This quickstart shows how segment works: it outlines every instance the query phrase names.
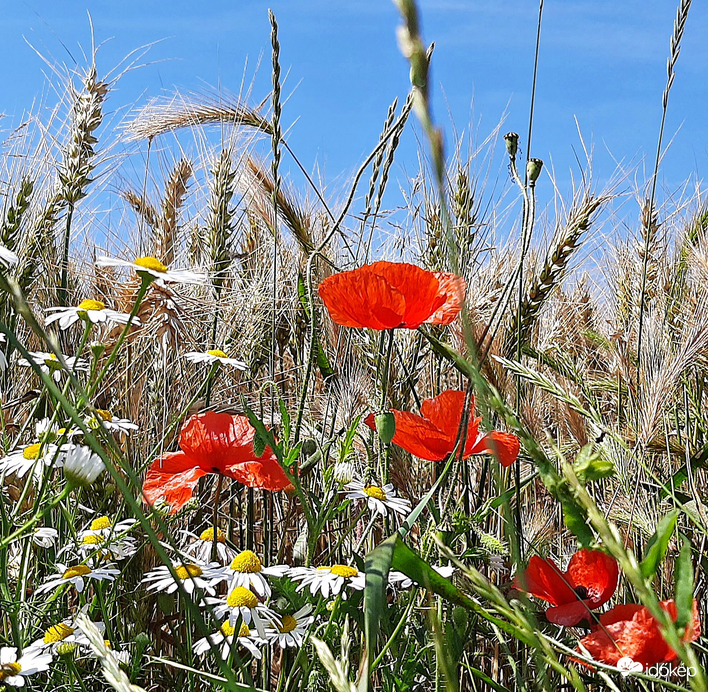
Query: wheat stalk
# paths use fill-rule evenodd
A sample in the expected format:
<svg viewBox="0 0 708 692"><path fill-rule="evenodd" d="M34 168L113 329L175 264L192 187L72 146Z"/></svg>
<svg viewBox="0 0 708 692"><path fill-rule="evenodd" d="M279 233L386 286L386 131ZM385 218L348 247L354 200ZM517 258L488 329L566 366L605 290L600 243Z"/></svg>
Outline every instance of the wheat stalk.
<svg viewBox="0 0 708 692"><path fill-rule="evenodd" d="M528 344L531 332L544 305L556 287L560 285L568 269L569 262L581 243L592 222L593 215L609 198L605 196L595 196L586 192L578 204L572 208L565 223L556 233L557 242L549 248L543 263L532 279L518 310L511 320L505 343L504 353L509 354L516 353L518 346Z"/></svg>
<svg viewBox="0 0 708 692"><path fill-rule="evenodd" d="M270 135L272 131L270 122L253 109L243 103L238 99L223 92L215 93L204 92L184 94L176 93L170 98L155 98L137 112L135 116L126 123L124 130L128 140L138 140L151 139L168 132L188 127L227 123L250 127Z"/></svg>

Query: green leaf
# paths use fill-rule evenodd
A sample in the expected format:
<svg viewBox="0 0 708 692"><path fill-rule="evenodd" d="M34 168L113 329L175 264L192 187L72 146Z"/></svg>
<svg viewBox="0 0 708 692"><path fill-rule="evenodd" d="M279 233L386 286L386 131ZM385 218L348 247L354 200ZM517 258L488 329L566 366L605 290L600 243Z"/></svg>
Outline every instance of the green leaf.
<svg viewBox="0 0 708 692"><path fill-rule="evenodd" d="M676 624L678 628L683 628L692 622L694 590L694 585L693 568L691 558L691 543L684 535L681 549L675 567L675 601L677 609L677 617Z"/></svg>
<svg viewBox="0 0 708 692"><path fill-rule="evenodd" d="M659 522L654 533L647 544L644 558L640 565L641 572L645 579L652 579L665 555L676 524L678 514L678 510L673 510L663 518Z"/></svg>
<svg viewBox="0 0 708 692"><path fill-rule="evenodd" d="M365 636L367 652L367 658L370 666L375 659L376 642L379 629L381 615L387 609L386 589L396 544L397 534L382 543L366 555L365 562L366 581L364 598Z"/></svg>
<svg viewBox="0 0 708 692"><path fill-rule="evenodd" d="M602 458L598 452L593 450L593 445L588 444L581 449L576 458L574 464L574 470L579 480L583 483L594 481L613 475L615 471L614 464L610 461Z"/></svg>
<svg viewBox="0 0 708 692"><path fill-rule="evenodd" d="M590 527L587 522L587 512L570 496L563 495L559 498L562 505L564 522L569 531L576 536L582 547L588 547L594 542L594 535Z"/></svg>

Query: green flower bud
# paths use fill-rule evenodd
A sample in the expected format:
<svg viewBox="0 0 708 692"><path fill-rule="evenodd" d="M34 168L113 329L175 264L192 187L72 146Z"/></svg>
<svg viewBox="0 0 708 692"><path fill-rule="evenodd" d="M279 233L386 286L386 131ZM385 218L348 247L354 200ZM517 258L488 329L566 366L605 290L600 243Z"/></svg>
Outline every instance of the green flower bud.
<svg viewBox="0 0 708 692"><path fill-rule="evenodd" d="M314 439L310 438L307 438L303 440L301 451L304 458L308 458L312 456L317 450L317 445Z"/></svg>
<svg viewBox="0 0 708 692"><path fill-rule="evenodd" d="M396 428L396 423L394 415L391 411L382 411L375 414L375 423L377 432L382 442L386 445L390 444L395 434Z"/></svg>
<svg viewBox="0 0 708 692"><path fill-rule="evenodd" d="M67 657L73 657L74 654L77 648L77 644L72 642L60 642L56 648L56 652L58 656Z"/></svg>
<svg viewBox="0 0 708 692"><path fill-rule="evenodd" d="M106 345L99 341L95 341L90 343L89 347L92 354L94 358L98 359L102 356L106 349Z"/></svg>
<svg viewBox="0 0 708 692"><path fill-rule="evenodd" d="M519 137L518 133L513 132L509 132L503 136L505 141L507 151L510 157L515 157L517 153L518 149L518 143Z"/></svg>
<svg viewBox="0 0 708 692"><path fill-rule="evenodd" d="M540 175L543 165L543 160L536 158L531 158L527 163L527 177L530 184L533 186Z"/></svg>

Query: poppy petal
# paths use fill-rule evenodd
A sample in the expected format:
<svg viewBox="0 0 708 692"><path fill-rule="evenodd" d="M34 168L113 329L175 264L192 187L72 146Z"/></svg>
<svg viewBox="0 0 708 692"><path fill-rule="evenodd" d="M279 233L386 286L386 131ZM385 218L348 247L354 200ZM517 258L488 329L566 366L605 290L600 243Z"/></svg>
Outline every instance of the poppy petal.
<svg viewBox="0 0 708 692"><path fill-rule="evenodd" d="M194 464L207 471L228 475L225 469L240 463L268 458L273 452L267 447L262 456L256 456L253 446L253 442L256 432L246 416L242 416L209 411L191 416L180 432L179 447L194 460Z"/></svg>
<svg viewBox="0 0 708 692"><path fill-rule="evenodd" d="M245 485L249 487L272 491L282 491L291 484L282 468L274 456L266 459L252 461L243 463L230 467L229 471L229 475Z"/></svg>
<svg viewBox="0 0 708 692"><path fill-rule="evenodd" d="M161 499L170 504L173 515L192 499L194 489L200 478L209 473L195 465L191 457L183 452L164 453L153 462L147 473L143 488L143 495L148 504L153 505Z"/></svg>
<svg viewBox="0 0 708 692"><path fill-rule="evenodd" d="M581 643L595 659L615 666L621 657L628 657L646 667L675 660L677 656L676 652L670 647L661 634L659 624L646 607L634 603L616 606L600 616L600 625L582 639ZM693 608L693 622L683 638L685 642L699 638L701 630L697 603L694 599ZM660 602L660 606L669 613L672 619L676 621L676 608L673 600Z"/></svg>
<svg viewBox="0 0 708 692"><path fill-rule="evenodd" d="M334 322L342 326L358 328L370 328L380 330L391 329L402 325L405 308L405 300L400 291L394 289L384 277L378 275L371 269L372 265L367 265L356 270L335 274L327 278L320 284L318 291Z"/></svg>
<svg viewBox="0 0 708 692"><path fill-rule="evenodd" d="M590 611L593 606L590 604L588 599L584 600L575 600L574 602L562 604L558 606L549 607L545 614L548 621L557 625L568 627L575 626L583 620L590 617Z"/></svg>
<svg viewBox="0 0 708 692"><path fill-rule="evenodd" d="M448 325L456 319L460 312L465 298L466 288L467 284L463 278L453 274L448 273L436 272L435 275L438 279L439 283L439 292L445 293L445 302L432 316L424 321L428 324Z"/></svg>
<svg viewBox="0 0 708 692"><path fill-rule="evenodd" d="M479 439L470 452L472 454L484 453L485 452L494 455L502 466L506 468L513 464L516 460L518 456L520 448L520 442L518 437L514 434L500 431L492 431Z"/></svg>
<svg viewBox="0 0 708 692"><path fill-rule="evenodd" d="M606 553L597 550L581 549L572 556L568 568L568 579L574 588L585 587L591 608L595 608L607 602L615 592L618 581L619 570L617 560Z"/></svg>
<svg viewBox="0 0 708 692"><path fill-rule="evenodd" d="M557 606L567 603L573 603L579 600L577 595L568 582L564 573L549 559L544 559L538 556L532 556L529 561L527 569L523 571L522 576L515 577L514 584L516 588Z"/></svg>
<svg viewBox="0 0 708 692"><path fill-rule="evenodd" d="M396 430L391 442L419 458L431 461L440 461L446 458L452 449L448 436L438 429L429 421L422 417L412 413L392 410L396 423ZM375 421L373 413L368 415L364 422L375 431Z"/></svg>
<svg viewBox="0 0 708 692"><path fill-rule="evenodd" d="M422 323L448 324L454 320L461 308L464 297L465 283L463 279L450 274L434 273L411 264L381 261L327 277L319 286L318 291L333 320L340 325L350 327L365 327L380 330L402 327L416 330Z"/></svg>

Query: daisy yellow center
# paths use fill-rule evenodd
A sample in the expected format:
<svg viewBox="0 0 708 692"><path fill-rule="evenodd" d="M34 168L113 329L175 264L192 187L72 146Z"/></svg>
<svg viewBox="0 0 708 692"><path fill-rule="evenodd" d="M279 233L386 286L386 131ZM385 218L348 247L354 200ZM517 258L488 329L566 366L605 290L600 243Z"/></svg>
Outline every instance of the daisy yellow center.
<svg viewBox="0 0 708 692"><path fill-rule="evenodd" d="M214 530L212 526L201 533L199 538L203 541L213 542L215 540L219 543L225 543L225 535L221 529L217 528L216 533L216 539L214 539Z"/></svg>
<svg viewBox="0 0 708 692"><path fill-rule="evenodd" d="M26 447L23 451L23 457L28 460L36 460L39 455L41 447L41 443L36 443Z"/></svg>
<svg viewBox="0 0 708 692"><path fill-rule="evenodd" d="M163 273L167 271L167 266L154 257L147 256L145 257L141 257L134 260L134 264L140 267L154 271Z"/></svg>
<svg viewBox="0 0 708 692"><path fill-rule="evenodd" d="M181 565L175 569L176 574L180 580L184 580L188 578L200 577L203 573L201 568L197 565L193 564L186 565Z"/></svg>
<svg viewBox="0 0 708 692"><path fill-rule="evenodd" d="M96 409L96 415L104 421L112 421L113 416L112 415L110 411L102 409Z"/></svg>
<svg viewBox="0 0 708 692"><path fill-rule="evenodd" d="M91 573L91 569L85 565L77 565L70 568L65 571L62 576L63 579L69 579L75 577L82 577L87 575Z"/></svg>
<svg viewBox="0 0 708 692"><path fill-rule="evenodd" d="M105 304L101 301L90 299L82 300L78 307L80 310L91 311L97 311L105 309Z"/></svg>
<svg viewBox="0 0 708 692"><path fill-rule="evenodd" d="M227 605L232 608L243 607L254 609L258 604L258 599L250 590L244 587L238 586L237 585L229 595L227 599Z"/></svg>
<svg viewBox="0 0 708 692"><path fill-rule="evenodd" d="M104 644L106 648L110 650L112 648L111 644L109 640L104 640Z"/></svg>
<svg viewBox="0 0 708 692"><path fill-rule="evenodd" d="M331 573L345 578L350 578L355 576L359 573L357 569L349 566L338 564L336 564L329 568Z"/></svg>
<svg viewBox="0 0 708 692"><path fill-rule="evenodd" d="M20 664L16 662L8 662L10 663L0 664L0 683L11 677L13 677L19 674L21 670Z"/></svg>
<svg viewBox="0 0 708 692"><path fill-rule="evenodd" d="M381 488L377 486L371 485L363 488L363 492L370 497L374 498L381 501L385 501L387 498L385 491Z"/></svg>
<svg viewBox="0 0 708 692"><path fill-rule="evenodd" d="M46 630L43 640L45 644L53 644L64 640L74 632L75 629L64 623L59 623Z"/></svg>
<svg viewBox="0 0 708 692"><path fill-rule="evenodd" d="M90 530L95 531L101 530L110 529L112 524L111 520L106 516L101 516L92 521L90 528Z"/></svg>
<svg viewBox="0 0 708 692"><path fill-rule="evenodd" d="M260 560L254 552L249 550L247 550L242 552L231 561L230 568L234 571L244 573L259 573L261 570L262 564Z"/></svg>
<svg viewBox="0 0 708 692"><path fill-rule="evenodd" d="M281 633L288 633L294 630L297 626L297 620L293 616L289 615L284 615L282 619L282 623L279 628Z"/></svg>
<svg viewBox="0 0 708 692"><path fill-rule="evenodd" d="M104 542L103 536L95 534L88 534L83 537L82 542L83 545L98 545Z"/></svg>
<svg viewBox="0 0 708 692"><path fill-rule="evenodd" d="M214 357L222 358L226 358L227 354L223 351L218 349L215 349L207 351L207 354Z"/></svg>

